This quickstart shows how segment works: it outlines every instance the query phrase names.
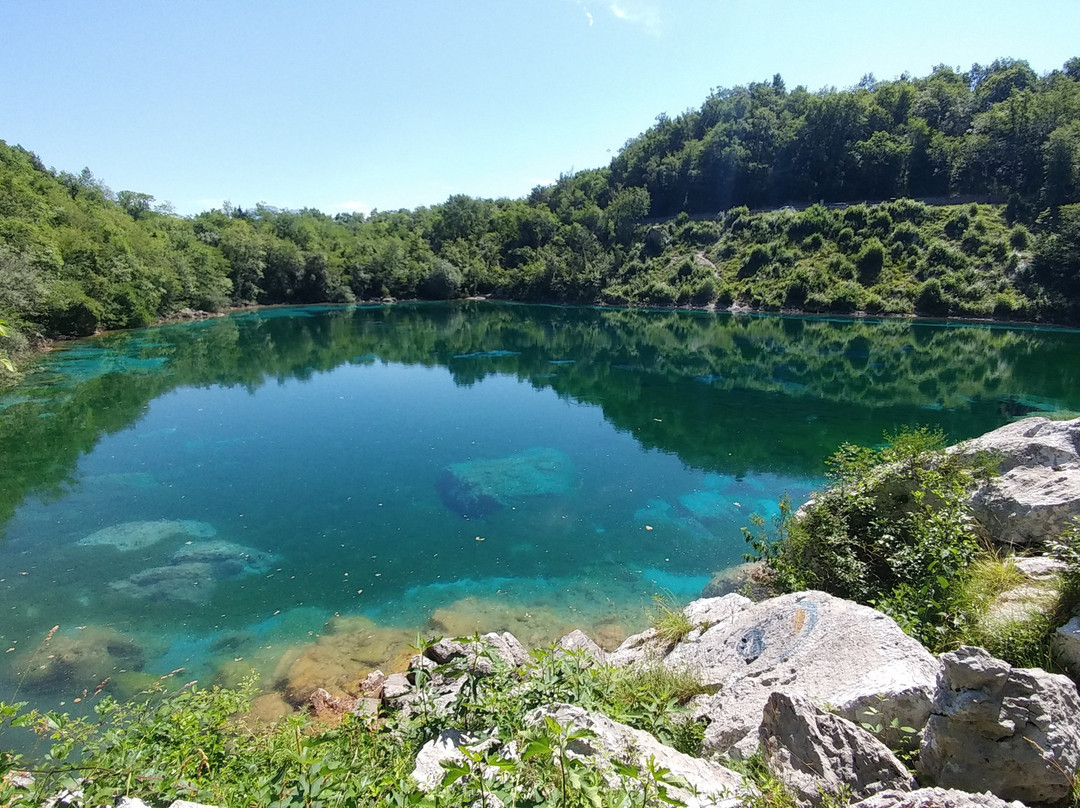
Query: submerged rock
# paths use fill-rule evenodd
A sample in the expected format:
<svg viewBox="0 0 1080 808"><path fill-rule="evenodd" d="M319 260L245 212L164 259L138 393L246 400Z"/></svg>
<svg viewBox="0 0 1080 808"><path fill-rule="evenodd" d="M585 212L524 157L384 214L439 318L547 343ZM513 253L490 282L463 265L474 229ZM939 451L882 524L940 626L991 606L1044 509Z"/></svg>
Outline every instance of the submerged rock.
<svg viewBox="0 0 1080 808"><path fill-rule="evenodd" d="M175 553L170 564L152 567L110 584L113 590L133 597L202 603L210 599L220 580L267 572L276 558L271 554L249 547L225 541L216 540L188 544Z"/></svg>
<svg viewBox="0 0 1080 808"><path fill-rule="evenodd" d="M209 600L216 587L216 579L213 565L200 562L187 562L149 568L134 574L125 579L109 584L110 588L122 594L134 597L158 600L162 599L192 603L204 603Z"/></svg>
<svg viewBox="0 0 1080 808"><path fill-rule="evenodd" d="M412 645L416 638L415 632L402 629L380 627L368 618L361 616L333 618L326 626L327 632L313 642L290 649L280 657L272 679L290 705L305 706L316 689L323 688L334 698L361 695L367 673L378 668L396 670L404 669L413 652Z"/></svg>
<svg viewBox="0 0 1080 808"><path fill-rule="evenodd" d="M208 523L194 520L157 520L127 522L101 529L79 540L77 544L81 546L111 546L121 551L126 552L144 548L169 538L188 536L194 538L210 538L216 535L216 529Z"/></svg>
<svg viewBox="0 0 1080 808"><path fill-rule="evenodd" d="M31 689L48 689L65 688L75 691L86 688L92 689L108 677L113 677L118 669L141 670L145 659L145 652L133 639L107 628L88 626L73 633L55 635L20 661L17 667L22 669L24 686Z"/></svg>
<svg viewBox="0 0 1080 808"><path fill-rule="evenodd" d="M436 486L442 500L454 512L471 517L484 516L523 499L534 497L566 494L575 487L577 476L573 463L567 455L555 449L537 447L503 458L465 461L448 465L440 474Z"/></svg>
<svg viewBox="0 0 1080 808"><path fill-rule="evenodd" d="M276 559L275 555L254 548L222 540L215 540L189 544L178 551L171 557L176 564L201 563L209 565L217 577L232 577L253 574L259 574L269 571Z"/></svg>

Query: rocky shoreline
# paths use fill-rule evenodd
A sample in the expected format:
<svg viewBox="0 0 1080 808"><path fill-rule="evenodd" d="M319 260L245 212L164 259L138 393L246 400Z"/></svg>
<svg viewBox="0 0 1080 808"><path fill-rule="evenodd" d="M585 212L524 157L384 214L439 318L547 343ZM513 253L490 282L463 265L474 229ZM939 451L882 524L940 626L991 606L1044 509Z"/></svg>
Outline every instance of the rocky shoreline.
<svg viewBox="0 0 1080 808"><path fill-rule="evenodd" d="M714 761L745 759L760 748L772 772L795 794L799 806L817 806L827 797L848 799L860 808L898 808L902 806L1055 806L1072 799L1080 765L1080 697L1071 678L1037 669L1015 668L981 649L965 646L936 658L881 611L811 590L754 602L737 593L693 601L682 611L692 629L672 644L655 627L629 638L608 654L580 631L562 638L556 648L585 657L588 663L625 667L659 665L692 675L709 691L692 700L692 718L706 722L703 750L713 761L686 756L627 726L574 705L555 703L539 709L529 722L549 717L594 734L583 753L602 768L613 760L663 755L664 765L692 786L675 795L689 806L734 806L742 803L730 796L749 787L741 775ZM1034 417L1011 424L949 450L966 454L992 452L1000 472L970 494L973 507L996 547L1037 550L1040 538L1059 534L1080 510L1080 420L1057 422ZM439 709L447 709L472 675L490 673L492 657L526 674L531 661L513 634L492 632L471 643L445 639L413 658L406 673L368 676L359 699L335 699L323 690L312 695L315 712L408 710L424 687ZM442 762L464 759L463 749L491 748L490 741L447 729L425 746L416 760L415 780L432 788L441 778ZM1057 631L1058 652L1080 675L1080 620L1079 616ZM1026 560L1033 578L1061 563L1036 555ZM469 659L485 663L452 677L439 672ZM918 751L918 765L914 775L896 755Z"/></svg>
<svg viewBox="0 0 1080 808"><path fill-rule="evenodd" d="M799 808L923 808L1074 807L1080 797L1080 696L1073 678L1037 668L1015 667L978 647L962 646L936 657L881 611L819 591L803 591L754 601L736 591L695 600L681 610L678 636L655 627L630 637L608 653L579 630L562 637L549 654L570 659L583 671L600 665L628 671L664 670L693 678L700 690L689 702L686 719L705 725L699 756L678 751L651 734L583 705L559 699L548 700L524 714L525 726L555 725L574 739L567 753L614 785L625 766L640 771L659 766L672 777L666 795L691 808L737 808L757 792L739 762L759 756ZM484 725L462 730L454 720L468 691L487 681L523 687L543 675L542 656L532 655L513 634L503 631L465 639L446 638L421 648L402 673L372 672L345 693L319 689L295 696L330 725L349 712L377 732L386 716L423 717L432 738L416 754L412 778L422 791L433 793L443 782L446 767L491 759L521 762L519 743ZM1046 589L1066 565L1043 554L1045 540L1060 535L1080 513L1080 419L1059 422L1030 417L948 450L965 455L988 452L998 470L970 493L970 502L987 540L1004 553L1024 553L1014 561L1024 580L998 598L1010 619L1039 610ZM1056 653L1075 678L1080 675L1080 616L1075 616L1055 634ZM499 768L481 763L476 776L497 785L504 776ZM144 802L124 798L116 805L137 808ZM177 801L170 808L192 808L196 804Z"/></svg>

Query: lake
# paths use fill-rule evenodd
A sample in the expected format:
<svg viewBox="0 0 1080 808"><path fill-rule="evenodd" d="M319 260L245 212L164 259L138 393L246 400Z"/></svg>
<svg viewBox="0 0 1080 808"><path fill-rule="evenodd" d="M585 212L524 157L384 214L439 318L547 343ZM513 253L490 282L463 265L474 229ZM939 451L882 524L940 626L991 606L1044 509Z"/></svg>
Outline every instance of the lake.
<svg viewBox="0 0 1080 808"><path fill-rule="evenodd" d="M1022 415L1080 410L1080 333L1065 330L680 312L547 307L469 301L444 304L266 309L100 337L60 346L0 402L0 700L28 699L49 708L88 702L99 689L125 698L180 668L176 680L231 683L255 669L264 687L296 700L316 683L345 688L370 668L403 666L417 637L508 629L533 646L580 626L609 647L645 625L656 594L680 603L697 597L714 573L739 563L746 548L741 530L753 512L774 517L785 494L798 503L824 481L825 459L843 443L880 444L884 433L909 425L941 427L952 441L974 436Z"/></svg>

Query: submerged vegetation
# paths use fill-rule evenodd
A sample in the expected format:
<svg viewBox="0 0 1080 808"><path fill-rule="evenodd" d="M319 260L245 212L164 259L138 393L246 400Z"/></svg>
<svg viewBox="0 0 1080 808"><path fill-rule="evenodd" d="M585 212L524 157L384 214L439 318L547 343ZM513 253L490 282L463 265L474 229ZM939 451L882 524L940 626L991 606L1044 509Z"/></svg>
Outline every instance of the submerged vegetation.
<svg viewBox="0 0 1080 808"><path fill-rule="evenodd" d="M211 311L250 304L338 302L387 298L445 299L480 294L523 300L674 306L743 305L764 309L992 317L1076 322L1080 232L1080 60L1072 59L1061 69L1040 77L1023 61L1002 60L961 73L940 65L930 76L879 82L869 77L852 89L812 93L801 87L789 91L781 80L715 91L700 107L673 118L661 115L654 127L628 142L608 167L574 173L519 200L485 200L459 195L429 209L327 216L316 210L240 209L229 204L186 219L144 192L112 191L87 168L77 175L47 168L34 153L0 142L0 317L12 326L0 349L18 352L41 335L71 336L142 325L187 309Z"/></svg>

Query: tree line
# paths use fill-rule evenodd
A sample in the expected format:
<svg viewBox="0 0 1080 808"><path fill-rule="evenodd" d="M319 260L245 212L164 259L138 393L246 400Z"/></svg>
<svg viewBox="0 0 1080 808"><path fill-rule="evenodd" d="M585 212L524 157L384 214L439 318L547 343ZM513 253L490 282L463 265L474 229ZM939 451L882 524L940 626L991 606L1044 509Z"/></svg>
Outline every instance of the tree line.
<svg viewBox="0 0 1080 808"><path fill-rule="evenodd" d="M493 295L510 299L667 306L744 304L762 309L1008 317L1076 321L1080 287L1080 58L1040 77L1024 61L1002 60L964 72L941 66L925 77L879 82L869 76L847 90L787 90L782 79L712 92L700 107L672 118L661 114L652 128L629 141L607 167L573 173L518 200L452 196L443 204L411 210L330 216L313 209L282 210L266 205L245 209L229 205L183 218L145 192L111 190L87 168L78 175L47 168L34 153L0 141L0 320L9 324L0 352L19 351L37 336L68 336L142 325L186 308L214 311L237 305ZM907 197L998 194L1008 205L929 206ZM884 199L882 204L830 207L828 202ZM810 204L806 209L751 213L749 209Z"/></svg>

